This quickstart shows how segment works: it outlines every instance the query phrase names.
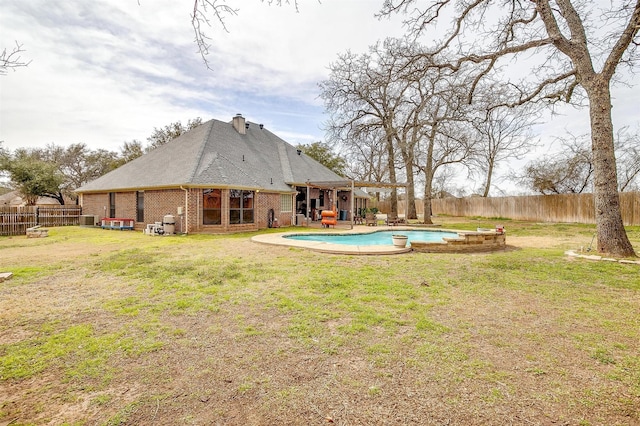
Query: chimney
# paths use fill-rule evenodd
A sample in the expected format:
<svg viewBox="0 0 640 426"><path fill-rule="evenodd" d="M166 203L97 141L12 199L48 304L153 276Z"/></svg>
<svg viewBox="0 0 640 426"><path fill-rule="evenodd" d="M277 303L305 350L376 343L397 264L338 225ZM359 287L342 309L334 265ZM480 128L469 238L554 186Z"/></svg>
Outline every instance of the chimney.
<svg viewBox="0 0 640 426"><path fill-rule="evenodd" d="M238 113L234 118L233 116L233 126L236 130L239 133L243 135L246 134L246 128L245 119L242 115L242 114Z"/></svg>

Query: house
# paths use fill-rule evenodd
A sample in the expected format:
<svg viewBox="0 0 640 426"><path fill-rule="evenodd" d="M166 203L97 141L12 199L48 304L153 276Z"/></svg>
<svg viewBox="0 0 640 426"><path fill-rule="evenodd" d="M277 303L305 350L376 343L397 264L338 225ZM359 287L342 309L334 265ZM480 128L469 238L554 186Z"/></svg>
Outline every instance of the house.
<svg viewBox="0 0 640 426"><path fill-rule="evenodd" d="M162 221L167 214L175 217L176 232L187 233L225 232L263 229L277 225L284 226L295 224L296 214L301 213L317 218L321 210L333 208L346 209L351 201L351 191L342 191L338 193L317 187L308 187L308 182L343 180L339 176L268 130L261 124L250 123L239 113L229 122L211 120L76 190L83 208L83 214L111 218L130 218L135 220L135 229L144 229L146 225Z"/></svg>
<svg viewBox="0 0 640 426"><path fill-rule="evenodd" d="M0 206L18 207L22 207L27 205L27 203L22 197L18 191L12 191L7 193L0 196ZM59 201L53 198L49 197L42 196L38 197L35 205L41 207L57 207L61 206ZM65 202L71 203L73 202L65 197Z"/></svg>

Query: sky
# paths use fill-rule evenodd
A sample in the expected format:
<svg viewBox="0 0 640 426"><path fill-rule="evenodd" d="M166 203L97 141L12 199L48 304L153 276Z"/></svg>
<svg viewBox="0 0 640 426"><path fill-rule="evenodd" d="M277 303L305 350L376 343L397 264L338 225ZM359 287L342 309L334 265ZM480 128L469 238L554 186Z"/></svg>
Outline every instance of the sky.
<svg viewBox="0 0 640 426"><path fill-rule="evenodd" d="M213 118L226 121L239 112L250 122L260 123L293 145L325 140L323 126L327 119L319 93L318 83L328 77L330 64L343 52L363 53L378 40L405 33L400 17L380 20L374 16L383 0L300 0L298 12L291 3L280 7L256 0L228 0L227 4L239 9L238 15L226 17L227 33L219 26L204 29L211 37L212 48L208 58L212 70L207 69L197 51L190 19L194 2L169 0L96 0L90 1L0 0L0 48L12 49L17 40L25 50L21 57L31 63L0 77L0 139L4 148L43 147L50 143L63 146L84 142L91 148L118 151L125 141L139 140L144 143L154 130L170 123L200 117L205 121ZM582 134L588 130L588 111L564 107L554 117L546 116L535 130L543 146L527 158L534 158L550 151L548 141L567 132ZM637 101L638 87L619 85L613 88L615 126L638 126Z"/></svg>

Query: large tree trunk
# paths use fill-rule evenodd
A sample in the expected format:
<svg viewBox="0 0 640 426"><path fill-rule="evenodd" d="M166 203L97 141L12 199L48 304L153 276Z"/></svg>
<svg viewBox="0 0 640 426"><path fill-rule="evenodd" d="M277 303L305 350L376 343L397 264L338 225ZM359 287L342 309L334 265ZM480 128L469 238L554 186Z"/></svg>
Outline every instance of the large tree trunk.
<svg viewBox="0 0 640 426"><path fill-rule="evenodd" d="M428 138L428 142L425 165L424 167L425 183L423 202L424 217L423 222L425 224L433 224L431 217L432 215L431 201L432 199L434 170L433 159L433 154L437 130L436 132L437 124L433 124Z"/></svg>
<svg viewBox="0 0 640 426"><path fill-rule="evenodd" d="M617 182L616 162L614 152L614 144L613 127L611 115L611 103L609 82L597 79L588 85L584 85L590 100L590 114L594 176L594 197L598 252L621 257L634 257L635 253L625 231L622 218Z"/></svg>
<svg viewBox="0 0 640 426"><path fill-rule="evenodd" d="M406 197L405 201L407 206L405 214L405 219L417 219L417 213L415 203L415 185L413 159L413 155L409 153L407 149L402 149L401 151L403 159L405 165L407 186L405 192Z"/></svg>
<svg viewBox="0 0 640 426"><path fill-rule="evenodd" d="M431 204L432 198L432 189L433 173L427 173L425 170L425 175L426 177L425 182L425 186L423 200L424 219L423 222L425 224L433 224L431 217L432 217L432 208Z"/></svg>
<svg viewBox="0 0 640 426"><path fill-rule="evenodd" d="M395 155L393 143L393 139L391 136L387 136L387 149L388 159L389 177L391 183L397 183L397 179L395 169ZM398 214L398 205L397 188L393 187L391 193L391 200L390 198L391 209L390 213Z"/></svg>
<svg viewBox="0 0 640 426"><path fill-rule="evenodd" d="M406 169L407 173L407 177L406 198L406 203L407 203L405 215L405 219L417 219L417 213L415 203L415 191L413 169L413 165L408 163Z"/></svg>
<svg viewBox="0 0 640 426"><path fill-rule="evenodd" d="M489 161L489 165L485 181L485 184L483 193L483 197L488 197L490 191L492 176L493 171L494 167L494 161L495 160L491 159Z"/></svg>

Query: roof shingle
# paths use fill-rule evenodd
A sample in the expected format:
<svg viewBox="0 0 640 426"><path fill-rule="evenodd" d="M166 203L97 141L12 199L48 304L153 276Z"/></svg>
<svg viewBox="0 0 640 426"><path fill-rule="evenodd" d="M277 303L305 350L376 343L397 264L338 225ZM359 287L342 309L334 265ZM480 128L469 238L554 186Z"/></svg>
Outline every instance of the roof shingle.
<svg viewBox="0 0 640 426"><path fill-rule="evenodd" d="M262 126L250 122L245 134L238 133L231 122L224 122L217 120L210 120L169 142L93 181L77 189L78 193L175 187L184 186L220 186L268 190L276 192L290 192L293 184L303 185L308 181L320 181L341 180L342 178L304 153L298 153L295 147L280 138Z"/></svg>

